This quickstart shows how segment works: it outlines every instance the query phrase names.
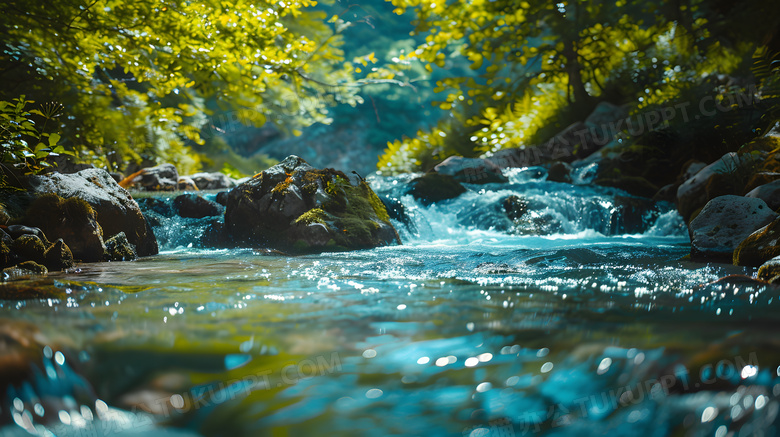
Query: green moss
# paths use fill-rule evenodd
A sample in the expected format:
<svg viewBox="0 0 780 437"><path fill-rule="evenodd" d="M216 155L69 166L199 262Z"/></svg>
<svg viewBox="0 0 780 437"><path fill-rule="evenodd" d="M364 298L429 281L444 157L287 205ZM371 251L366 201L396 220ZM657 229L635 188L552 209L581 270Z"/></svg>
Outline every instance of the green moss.
<svg viewBox="0 0 780 437"><path fill-rule="evenodd" d="M26 261L14 266L16 268L30 272L36 274L44 275L48 273L48 271L46 267L33 261Z"/></svg>
<svg viewBox="0 0 780 437"><path fill-rule="evenodd" d="M273 193L284 193L289 187L292 182L292 178L289 174L286 179L282 182L276 185L271 191Z"/></svg>
<svg viewBox="0 0 780 437"><path fill-rule="evenodd" d="M96 214L94 210L89 203L82 199L77 197L73 197L63 200L61 208L66 218L76 220L81 220L82 218L90 216L94 218Z"/></svg>
<svg viewBox="0 0 780 437"><path fill-rule="evenodd" d="M45 253L46 247L40 238L34 235L26 234L18 237L13 243L11 248L15 254L16 254L23 260L28 260L43 263L45 258Z"/></svg>
<svg viewBox="0 0 780 437"><path fill-rule="evenodd" d="M90 220L96 220L96 213L89 203L82 199L77 197L73 197L66 199L52 193L39 196L30 204L25 213L25 217L23 221L26 225L37 227L43 231L49 237L56 238L56 230L61 227L63 223L86 223ZM47 241L43 241L47 247L51 244Z"/></svg>
<svg viewBox="0 0 780 437"><path fill-rule="evenodd" d="M137 259L137 254L132 244L130 244L124 232L121 232L106 240L105 244L106 248L105 258L110 261L128 261Z"/></svg>
<svg viewBox="0 0 780 437"><path fill-rule="evenodd" d="M307 225L314 223L326 224L327 214L320 208L314 208L304 213L295 220L296 225L300 223Z"/></svg>
<svg viewBox="0 0 780 437"><path fill-rule="evenodd" d="M368 186L365 182L362 182L361 185L365 190L367 192L368 200L372 208L379 219L389 224L390 218L384 204L378 196Z"/></svg>
<svg viewBox="0 0 780 437"><path fill-rule="evenodd" d="M10 248L4 241L0 240L0 268L4 268L10 265L11 259L11 252Z"/></svg>
<svg viewBox="0 0 780 437"><path fill-rule="evenodd" d="M0 225L7 225L11 218L6 209L5 205L2 203L0 203Z"/></svg>

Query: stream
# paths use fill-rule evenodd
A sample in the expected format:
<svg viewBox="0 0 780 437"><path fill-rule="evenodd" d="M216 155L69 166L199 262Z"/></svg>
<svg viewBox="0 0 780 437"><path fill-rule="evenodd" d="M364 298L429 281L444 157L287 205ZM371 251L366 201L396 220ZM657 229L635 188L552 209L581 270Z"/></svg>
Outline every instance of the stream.
<svg viewBox="0 0 780 437"><path fill-rule="evenodd" d="M719 436L775 435L778 431L780 368L778 289L748 280L755 269L687 261L690 245L685 225L672 205L633 197L620 190L589 185L585 167L571 184L548 182L543 168L511 170L508 184L471 185L462 196L425 207L403 191L409 176L368 179L379 196L403 209L402 219L395 222L404 245L357 251L298 256L253 249L214 249L198 244L211 219L160 218L156 230L162 253L132 262L84 264L78 270L37 279L33 286L54 290L55 298L0 302L0 317L29 322L60 349L45 347L41 369L30 382L9 390L0 404L1 436L204 435L210 436L395 435L443 436L598 435L666 435ZM527 212L510 221L501 202L512 195L527 203Z"/></svg>

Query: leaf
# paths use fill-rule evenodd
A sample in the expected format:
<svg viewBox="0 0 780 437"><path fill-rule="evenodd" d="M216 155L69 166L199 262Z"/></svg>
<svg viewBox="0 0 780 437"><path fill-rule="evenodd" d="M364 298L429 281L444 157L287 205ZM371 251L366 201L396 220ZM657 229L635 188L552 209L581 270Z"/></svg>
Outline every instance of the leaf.
<svg viewBox="0 0 780 437"><path fill-rule="evenodd" d="M60 139L62 137L57 133L50 133L48 142L51 147L54 147Z"/></svg>

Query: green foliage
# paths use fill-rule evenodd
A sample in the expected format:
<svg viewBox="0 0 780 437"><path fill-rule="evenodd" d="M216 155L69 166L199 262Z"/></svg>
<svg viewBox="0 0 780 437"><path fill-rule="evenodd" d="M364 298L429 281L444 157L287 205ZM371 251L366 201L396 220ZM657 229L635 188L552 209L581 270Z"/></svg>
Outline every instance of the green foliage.
<svg viewBox="0 0 780 437"><path fill-rule="evenodd" d="M399 13L415 10L417 31L426 34L426 42L402 59L409 62L422 62L429 71L446 70L459 60L466 59L477 76L453 75L437 81L436 91L447 94L444 99L435 103L476 130L470 137L471 147L464 152L462 144L442 142L438 137L449 136L452 117L445 117L440 124L429 132L420 132L416 138L391 143L380 160L379 169L384 172L427 170L424 154L434 153L438 156L490 154L504 147L524 147L545 141L572 122L584 119L597 101L606 100L619 104L628 103L638 112L679 100L686 92L702 84L702 78L717 74L730 74L743 68L758 39L768 31L775 21L765 19L762 14L778 15L769 2L759 2L766 7L706 2L702 0L645 2L636 0L620 0L616 2L592 2L581 0L559 2L523 1L422 2L418 0L392 0Z"/></svg>
<svg viewBox="0 0 780 437"><path fill-rule="evenodd" d="M309 9L317 2L309 0L271 0L260 2L202 0L193 2L98 0L63 0L55 2L40 0L9 0L0 19L0 27L4 35L0 55L0 98L10 99L19 87L36 100L57 100L66 106L69 117L52 128L62 132L63 144L77 152L79 159L114 168L122 167L131 162L158 161L174 162L183 174L196 170L200 164L198 156L189 154L188 144L203 142L200 131L210 125L209 117L220 112L238 114L239 122L258 126L270 121L285 129L294 130L315 122L328 122L327 107L339 103L355 104L355 90L338 85L351 81L351 73L341 65L340 39L324 21L326 15Z"/></svg>
<svg viewBox="0 0 780 437"><path fill-rule="evenodd" d="M53 103L44 104L38 109L26 109L28 104L35 102L27 100L23 95L10 101L0 101L0 162L10 165L21 164L24 172L37 174L55 165L49 159L62 154L73 154L57 144L61 137L59 133L46 130L48 126L61 112L61 106ZM36 117L43 121L36 124Z"/></svg>

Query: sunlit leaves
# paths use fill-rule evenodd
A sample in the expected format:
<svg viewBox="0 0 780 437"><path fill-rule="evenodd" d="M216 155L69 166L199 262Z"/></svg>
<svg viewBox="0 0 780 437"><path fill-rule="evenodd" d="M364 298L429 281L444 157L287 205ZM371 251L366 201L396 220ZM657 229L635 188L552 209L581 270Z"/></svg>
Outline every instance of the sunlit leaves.
<svg viewBox="0 0 780 437"><path fill-rule="evenodd" d="M11 30L5 38L9 49L0 55L6 83L15 65L23 65L25 85L35 95L63 101L76 122L67 123L64 140L88 159L93 158L108 164L149 159L173 159L188 167L197 166L197 160L186 157L187 141L202 142L197 133L207 126L208 115L214 111L246 109L259 113L251 120L260 124L270 119L284 129L293 129L319 121L327 122L327 106L338 100L349 102L355 99L354 90L333 88L331 84L350 80L349 73L340 66L341 56L334 30L325 23L324 14L307 9L317 3L306 0L251 2L234 2L203 0L193 2L96 0L24 1L15 0L0 19L0 26ZM0 96L11 97L0 89Z"/></svg>

